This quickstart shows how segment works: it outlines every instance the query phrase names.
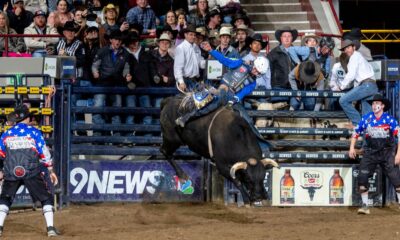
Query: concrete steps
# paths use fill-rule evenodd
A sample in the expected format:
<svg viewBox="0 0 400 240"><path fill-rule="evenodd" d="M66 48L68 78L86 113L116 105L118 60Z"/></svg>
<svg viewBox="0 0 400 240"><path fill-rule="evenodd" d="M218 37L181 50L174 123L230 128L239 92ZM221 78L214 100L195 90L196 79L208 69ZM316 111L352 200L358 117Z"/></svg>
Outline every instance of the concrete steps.
<svg viewBox="0 0 400 240"><path fill-rule="evenodd" d="M252 22L273 22L286 21L290 18L290 21L298 21L302 22L307 21L307 12L303 12L300 11L296 12L254 12L248 13L248 15Z"/></svg>
<svg viewBox="0 0 400 240"><path fill-rule="evenodd" d="M258 3L240 4L249 12L247 13L266 12L296 12L301 11L301 4L297 2L298 3Z"/></svg>
<svg viewBox="0 0 400 240"><path fill-rule="evenodd" d="M259 3L279 3L277 4L284 3L299 3L299 0L241 0L240 3L242 4Z"/></svg>

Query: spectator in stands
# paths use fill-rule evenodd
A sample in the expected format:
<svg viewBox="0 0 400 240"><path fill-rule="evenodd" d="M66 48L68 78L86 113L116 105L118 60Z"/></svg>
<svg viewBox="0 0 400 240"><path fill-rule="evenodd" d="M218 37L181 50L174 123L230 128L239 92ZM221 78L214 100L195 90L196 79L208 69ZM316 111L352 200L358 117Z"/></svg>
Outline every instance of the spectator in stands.
<svg viewBox="0 0 400 240"><path fill-rule="evenodd" d="M59 40L58 37L48 38L38 36L34 38L28 37L24 38L26 46L33 57L43 57L47 55L51 55L55 53L55 46ZM46 13L41 10L35 12L34 17L34 22L30 25L24 30L24 34L38 34L36 35L47 34L58 35L57 30L53 27L46 25Z"/></svg>
<svg viewBox="0 0 400 240"><path fill-rule="evenodd" d="M161 77L157 74L155 62L151 54L145 50L145 48L141 46L140 41L140 36L135 32L130 32L125 43L126 49L129 52L131 56L129 63L130 63L130 72L133 77L133 81L137 87L147 88L155 85L153 83L159 84L161 81ZM140 107L152 107L151 100L149 95L142 95L138 97ZM132 98L126 100L128 107L136 107L136 99L130 99ZM143 124L152 124L152 116L143 116ZM128 116L126 123L133 123L133 116Z"/></svg>
<svg viewBox="0 0 400 240"><path fill-rule="evenodd" d="M201 55L200 49L195 43L196 33L196 29L194 25L189 25L185 30L185 38L184 42L177 46L175 53L174 70L174 74L175 78L178 83L178 88L182 91L190 91L195 88L195 87L200 80L200 68L204 69L205 65L205 62Z"/></svg>
<svg viewBox="0 0 400 240"><path fill-rule="evenodd" d="M163 33L169 34L168 35L170 39L170 47L168 48L168 52L171 57L174 58L175 54L176 44L175 45L175 40L177 36L178 32L177 30L173 30L170 25L165 25L163 28L157 29L156 34L158 40Z"/></svg>
<svg viewBox="0 0 400 240"><path fill-rule="evenodd" d="M207 33L209 42L213 49L215 49L220 43L218 35L218 30L211 30L211 31Z"/></svg>
<svg viewBox="0 0 400 240"><path fill-rule="evenodd" d="M220 31L219 32L220 45L217 46L215 50L222 53L225 57L232 58L240 58L240 56L238 52L235 48L230 45L232 33L231 32L231 28L227 27L221 27Z"/></svg>
<svg viewBox="0 0 400 240"><path fill-rule="evenodd" d="M94 20L89 20L88 18L87 22L88 26L94 26L98 27L100 25L105 24L105 19L103 9L102 1L100 0L89 0L88 3L89 8L93 14L96 14L97 18Z"/></svg>
<svg viewBox="0 0 400 240"><path fill-rule="evenodd" d="M232 19L234 15L239 13L243 13L243 10L240 4L240 1L238 0L216 0L217 5L220 7L221 11L221 13L224 17L224 22L227 23L231 23Z"/></svg>
<svg viewBox="0 0 400 240"><path fill-rule="evenodd" d="M137 6L129 10L127 14L126 19L129 24L133 24L135 23L139 24L143 26L143 34L148 34L155 35L156 27L156 17L154 12L148 4L147 0L137 0Z"/></svg>
<svg viewBox="0 0 400 240"><path fill-rule="evenodd" d="M178 34L175 42L175 46L177 46L181 43L183 42L184 38L184 29L187 27L186 14L183 10L184 9L180 9L176 10L177 21L177 25L176 29L178 32Z"/></svg>
<svg viewBox="0 0 400 240"><path fill-rule="evenodd" d="M85 50L83 44L80 40L75 37L76 32L80 30L80 26L73 21L67 21L63 27L58 27L58 32L64 36L58 43L56 49L56 55L61 56L75 56L76 60L77 79L81 79L83 75L83 67L85 59Z"/></svg>
<svg viewBox="0 0 400 240"><path fill-rule="evenodd" d="M49 25L56 28L64 25L66 23L65 22L73 20L74 16L69 10L69 3L65 0L58 0L57 5L57 10L53 12L50 13L48 19L48 25Z"/></svg>
<svg viewBox="0 0 400 240"><path fill-rule="evenodd" d="M85 29L87 28L86 22L87 24L86 18L88 13L87 9L85 9L82 7L75 9L74 13L74 21L79 27L78 32L76 32L76 36L79 40L83 41Z"/></svg>
<svg viewBox="0 0 400 240"><path fill-rule="evenodd" d="M243 57L247 55L250 51L250 46L249 48L250 43L249 42L250 38L248 34L248 28L247 26L242 24L243 25L240 25L235 28L235 32L236 40L232 45L239 53L240 57Z"/></svg>
<svg viewBox="0 0 400 240"><path fill-rule="evenodd" d="M361 42L362 35L361 30L360 28L352 28L350 32L347 32L343 33L343 40L344 40L348 39L353 41L356 47L356 49L367 61L371 61L373 60L370 49L367 47L362 43Z"/></svg>
<svg viewBox="0 0 400 240"><path fill-rule="evenodd" d="M195 42L199 47L203 41L207 41L208 39L206 34L206 30L205 27L197 27L196 30L196 38ZM209 58L209 54L208 52L201 48L201 55L204 59L208 59Z"/></svg>
<svg viewBox="0 0 400 240"><path fill-rule="evenodd" d="M339 102L345 113L351 122L349 128L354 128L359 122L361 118L359 112L353 107L353 102L357 101L361 101L362 111L363 115L372 111L371 106L368 102L378 91L377 85L374 76L374 72L372 66L367 61L356 49L355 45L352 41L347 39L348 40L343 41L340 50L345 52L349 56L348 71L343 81L339 85L337 89L341 91L347 88L350 84L354 83L354 88L341 97L340 96Z"/></svg>
<svg viewBox="0 0 400 240"><path fill-rule="evenodd" d="M101 46L105 46L109 44L109 40L108 36L112 31L119 30L122 32L124 32L129 29L129 25L126 21L121 25L118 24L117 21L119 14L119 8L113 4L109 4L103 8L103 13L105 21L105 24L101 25L99 28L99 34L100 44Z"/></svg>
<svg viewBox="0 0 400 240"><path fill-rule="evenodd" d="M347 67L349 60L349 56L347 56L347 54L343 52L341 54L337 60L337 62L333 65L332 70L329 86L332 91L339 91L339 87L343 81L348 71ZM330 98L329 101L329 106L330 110L341 110L340 106L339 105L338 99L334 98ZM353 85L348 85L346 89L343 90L346 90L353 87Z"/></svg>
<svg viewBox="0 0 400 240"><path fill-rule="evenodd" d="M164 26L168 25L172 28L170 29L176 30L177 28L177 17L174 11L171 10L167 12L165 18Z"/></svg>
<svg viewBox="0 0 400 240"><path fill-rule="evenodd" d="M43 10L46 14L48 11L46 0L24 0L25 9L33 13L39 10Z"/></svg>
<svg viewBox="0 0 400 240"><path fill-rule="evenodd" d="M242 13L238 13L233 16L231 23L232 24L234 28L238 28L239 26L244 25L248 28L247 33L248 31L248 36L252 36L254 34L254 30L252 28L251 30L251 25L250 20L246 14Z"/></svg>
<svg viewBox="0 0 400 240"><path fill-rule="evenodd" d="M189 24L191 24L197 27L204 27L205 25L205 18L209 11L208 5L208 1L206 0L197 0L196 5L197 7L194 9L190 11L188 19Z"/></svg>
<svg viewBox="0 0 400 240"><path fill-rule="evenodd" d="M93 75L91 70L93 62L98 50L100 49L99 35L99 31L98 28L93 26L94 27L90 27L86 28L85 33L84 42L85 54L85 58L83 70L83 79L88 80L89 80L93 79Z"/></svg>
<svg viewBox="0 0 400 240"><path fill-rule="evenodd" d="M174 87L176 84L174 76L174 59L170 56L168 52L171 42L169 35L164 33L157 40L158 45L158 49L154 49L151 53L154 59L156 67L158 77L162 80L158 83L156 83L156 86L165 87ZM156 107L160 107L163 97L156 97L154 105Z"/></svg>
<svg viewBox="0 0 400 240"><path fill-rule="evenodd" d="M220 27L221 21L221 16L220 11L218 8L214 8L206 15L205 20L207 32L210 33L211 30L215 30L218 32Z"/></svg>
<svg viewBox="0 0 400 240"><path fill-rule="evenodd" d="M3 12L7 13L9 20L10 27L15 30L18 34L23 34L25 28L29 26L33 21L33 13L29 11L25 10L24 1L22 0L14 0L13 2L13 6L11 10L7 10L8 8L8 3L4 5Z"/></svg>
<svg viewBox="0 0 400 240"><path fill-rule="evenodd" d="M265 55L260 51L263 50L268 45L268 41L263 40L261 34L254 34L252 38L251 36L250 50L249 54L242 58L244 62L249 62L251 66L252 64L257 58L261 56L264 57ZM268 68L264 74L259 74L256 79L256 89L264 90L269 89L271 89L271 71L269 67Z"/></svg>
<svg viewBox="0 0 400 240"><path fill-rule="evenodd" d="M289 73L293 70L296 65L294 61L291 58L288 52L289 47L292 46L293 41L297 38L298 34L297 30L293 29L289 27L284 27L275 31L275 38L279 41L279 45L271 50L267 57L269 61L271 70L271 88L277 90L286 89L290 89L289 80ZM288 101L288 98L284 97L272 97L271 100L273 102Z"/></svg>
<svg viewBox="0 0 400 240"><path fill-rule="evenodd" d="M324 76L323 72L330 73L330 57L329 59L329 63L324 65L329 66L324 72L321 67L322 63L319 62L320 58L322 60L320 53L319 42L320 38L313 34L307 34L302 40L301 46L292 46L287 49L291 58L297 65L289 74L289 80L292 90L324 90ZM305 110L313 111L317 111L320 109L314 109L316 104L316 98L308 97L303 98L299 96L290 98L291 110L299 110L302 103ZM318 63L317 67L314 63Z"/></svg>
<svg viewBox="0 0 400 240"><path fill-rule="evenodd" d="M126 86L128 82L132 82L132 77L130 73L129 61L130 57L129 53L122 46L122 32L118 29L111 32L109 37L110 39L110 45L102 48L98 51L93 62L92 69L94 80L94 85L101 86ZM107 96L106 94L94 94L94 107L104 107L106 102ZM112 94L114 95L109 95L113 107L122 107L122 97L118 94ZM105 121L101 114L93 114L93 123L98 124L104 124ZM116 115L112 117L112 123L115 124L121 123L120 116ZM100 136L101 132L94 132L94 135Z"/></svg>
<svg viewBox="0 0 400 240"><path fill-rule="evenodd" d="M8 56L15 57L29 56L31 55L25 53L26 51L26 46L24 41L22 37L11 37L13 38L8 38ZM0 12L0 34L17 34L15 30L9 27L9 21L6 14L4 12ZM2 56L5 56L5 38L3 37L1 38L0 39L0 51L3 52Z"/></svg>

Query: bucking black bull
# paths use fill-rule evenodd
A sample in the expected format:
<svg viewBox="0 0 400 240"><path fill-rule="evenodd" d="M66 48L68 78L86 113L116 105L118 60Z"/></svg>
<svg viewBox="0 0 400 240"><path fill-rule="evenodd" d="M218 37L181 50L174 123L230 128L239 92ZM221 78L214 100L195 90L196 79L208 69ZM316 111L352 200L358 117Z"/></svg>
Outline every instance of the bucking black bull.
<svg viewBox="0 0 400 240"><path fill-rule="evenodd" d="M161 105L161 111L160 118L163 141L160 151L164 154L176 172L179 178L187 179L186 175L173 159L173 153L182 145L187 145L194 152L206 158L209 158L214 161L219 172L226 178L234 182L241 193L245 204L252 202L259 204L261 200L266 198L266 194L264 186L264 180L266 172L266 165L271 165L278 167L277 163L271 159L262 158L262 151L258 144L256 135L252 131L248 123L237 113L225 107L220 108L213 112L205 116L189 121L184 128L176 126L175 121L178 116L178 110L182 97L177 96L164 99Z"/></svg>

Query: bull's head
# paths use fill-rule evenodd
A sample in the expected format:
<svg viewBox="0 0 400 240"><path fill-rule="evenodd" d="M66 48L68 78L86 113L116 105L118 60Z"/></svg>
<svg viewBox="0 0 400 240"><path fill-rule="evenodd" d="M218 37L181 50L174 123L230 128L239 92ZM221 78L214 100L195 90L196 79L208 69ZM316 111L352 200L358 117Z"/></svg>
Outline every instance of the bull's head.
<svg viewBox="0 0 400 240"><path fill-rule="evenodd" d="M236 179L236 172L241 169L244 170L242 176L241 174L239 180L247 190L251 202L258 202L267 198L264 186L264 182L266 171L266 166L271 165L275 167L280 167L274 160L265 158L259 161L251 157L247 162L240 162L236 163L231 167L230 172L232 179Z"/></svg>

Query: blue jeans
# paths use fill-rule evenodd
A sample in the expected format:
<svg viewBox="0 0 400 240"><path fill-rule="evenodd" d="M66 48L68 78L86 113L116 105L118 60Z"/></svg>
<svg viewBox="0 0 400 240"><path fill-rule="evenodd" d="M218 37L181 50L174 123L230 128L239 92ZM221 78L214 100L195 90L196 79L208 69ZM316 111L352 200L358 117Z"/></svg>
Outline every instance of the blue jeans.
<svg viewBox="0 0 400 240"><path fill-rule="evenodd" d="M372 82L367 82L354 88L349 91L338 100L343 110L354 126L357 126L361 119L360 113L353 107L353 102L361 100L362 112L362 116L372 111L371 105L367 101L372 99L373 95L379 92L376 83Z"/></svg>
<svg viewBox="0 0 400 240"><path fill-rule="evenodd" d="M95 94L94 97L94 107L102 107L106 106L106 102L107 96L106 94ZM113 107L121 107L122 105L122 99L121 95L109 95L111 102ZM94 124L105 124L105 120L101 114L94 114L92 119ZM111 123L114 124L119 124L121 123L120 116L118 115L113 115ZM98 132L94 132L94 136L99 136L102 135Z"/></svg>
<svg viewBox="0 0 400 240"><path fill-rule="evenodd" d="M290 100L290 104L293 108L295 110L299 110L302 102L304 105L304 110L310 111L314 111L314 108L316 103L316 99L311 97L303 97L299 100L295 97L291 97Z"/></svg>
<svg viewBox="0 0 400 240"><path fill-rule="evenodd" d="M32 52L32 57L43 57L47 56L47 50L45 49L37 49L39 50L34 50L36 51Z"/></svg>
<svg viewBox="0 0 400 240"><path fill-rule="evenodd" d="M152 107L151 105L150 96L148 95L137 96L133 95L128 95L130 96L126 96L125 101L126 99L126 106L129 107L136 107L137 105L137 100L139 100L139 107L147 108ZM152 116L144 116L142 122L144 124L152 124ZM125 122L128 124L134 124L134 116L132 115L128 115L126 118Z"/></svg>

